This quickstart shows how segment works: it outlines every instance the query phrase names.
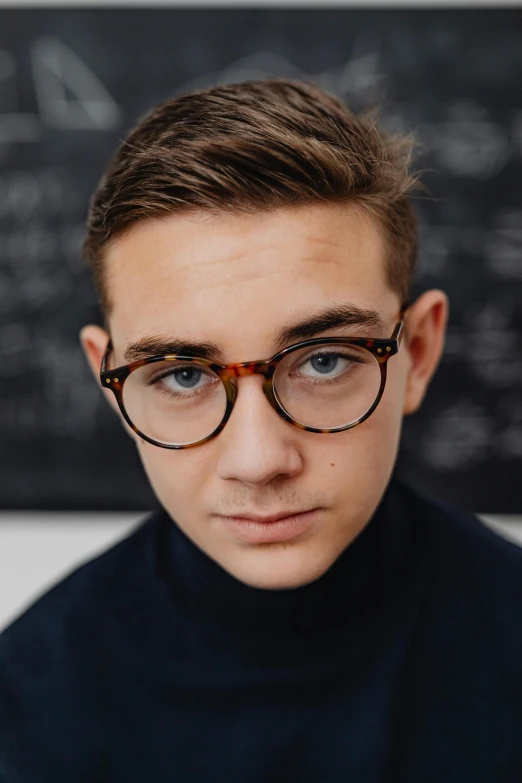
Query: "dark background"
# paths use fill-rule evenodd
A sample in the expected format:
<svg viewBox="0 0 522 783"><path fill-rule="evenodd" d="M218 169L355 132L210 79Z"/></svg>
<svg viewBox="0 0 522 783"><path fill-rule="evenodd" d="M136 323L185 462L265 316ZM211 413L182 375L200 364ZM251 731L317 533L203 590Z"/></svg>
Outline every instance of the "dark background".
<svg viewBox="0 0 522 783"><path fill-rule="evenodd" d="M97 387L81 351L77 335L84 322L101 322L94 291L80 252L89 197L116 146L137 119L162 99L205 85L275 75L313 80L342 97L355 111L378 100L383 105L382 122L391 130L414 133L425 147L417 163L431 170L423 177L433 198L415 201L421 225L419 267L412 298L429 287L442 287L450 297L451 314L444 357L421 410L405 420L398 472L433 495L478 513L521 513L522 500L522 10L186 10L182 9L4 10L0 12L0 506L5 509L148 510L155 502L134 448Z"/></svg>

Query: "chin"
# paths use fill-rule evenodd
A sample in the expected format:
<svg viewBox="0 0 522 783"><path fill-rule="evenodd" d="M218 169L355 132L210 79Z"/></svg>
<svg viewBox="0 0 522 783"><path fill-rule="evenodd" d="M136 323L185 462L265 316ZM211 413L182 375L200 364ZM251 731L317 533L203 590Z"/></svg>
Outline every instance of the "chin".
<svg viewBox="0 0 522 783"><path fill-rule="evenodd" d="M243 563L241 568L227 569L236 579L251 587L266 590L288 590L298 588L315 581L323 575L331 565L330 561L326 563L307 563L298 558L298 562L290 563L284 558L275 557L271 563L269 554L261 563L256 563L251 560L247 563Z"/></svg>

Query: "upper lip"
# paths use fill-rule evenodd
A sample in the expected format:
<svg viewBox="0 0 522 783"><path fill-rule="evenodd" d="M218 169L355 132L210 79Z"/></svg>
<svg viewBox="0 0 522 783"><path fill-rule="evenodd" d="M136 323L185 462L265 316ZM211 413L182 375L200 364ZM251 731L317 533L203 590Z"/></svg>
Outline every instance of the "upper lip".
<svg viewBox="0 0 522 783"><path fill-rule="evenodd" d="M301 514L306 513L312 509L307 510L286 511L266 516L264 516L246 513L231 514L223 515L235 518L245 519L257 522L264 523L276 522L277 521L284 518Z"/></svg>

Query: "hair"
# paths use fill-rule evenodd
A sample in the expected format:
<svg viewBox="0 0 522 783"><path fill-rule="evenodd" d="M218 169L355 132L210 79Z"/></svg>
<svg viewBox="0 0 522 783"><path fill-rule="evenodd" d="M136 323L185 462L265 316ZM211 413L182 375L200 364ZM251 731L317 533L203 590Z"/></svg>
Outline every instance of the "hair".
<svg viewBox="0 0 522 783"><path fill-rule="evenodd" d="M111 243L141 221L194 211L252 213L309 204L348 203L361 207L377 218L387 249L384 262L387 283L404 305L409 299L417 255L417 219L408 195L420 184L419 174L410 171L414 143L411 136L390 135L377 127L375 107L356 115L342 101L314 85L286 79L265 79L207 88L167 100L142 117L116 151L91 198L83 251L84 259L92 269L94 282L104 317L113 310L104 269L104 253Z"/></svg>

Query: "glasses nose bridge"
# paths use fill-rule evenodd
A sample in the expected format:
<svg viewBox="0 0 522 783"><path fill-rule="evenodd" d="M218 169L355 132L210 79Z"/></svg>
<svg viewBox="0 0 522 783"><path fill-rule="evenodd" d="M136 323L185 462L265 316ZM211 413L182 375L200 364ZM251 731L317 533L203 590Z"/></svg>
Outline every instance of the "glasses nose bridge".
<svg viewBox="0 0 522 783"><path fill-rule="evenodd" d="M228 366L227 369L233 377L237 378L259 374L263 376L265 380L269 379L273 373L273 369L271 366L270 362L264 361L256 361L252 362L249 362L231 365Z"/></svg>
<svg viewBox="0 0 522 783"><path fill-rule="evenodd" d="M231 411L235 403L237 392L237 384L236 379L248 376L261 375L263 379L262 386L262 391L270 405L276 412L280 413L280 409L275 398L272 382L277 363L271 360L265 360L227 365L223 370L221 377L227 389L227 396L229 400Z"/></svg>

